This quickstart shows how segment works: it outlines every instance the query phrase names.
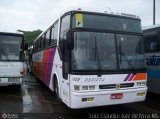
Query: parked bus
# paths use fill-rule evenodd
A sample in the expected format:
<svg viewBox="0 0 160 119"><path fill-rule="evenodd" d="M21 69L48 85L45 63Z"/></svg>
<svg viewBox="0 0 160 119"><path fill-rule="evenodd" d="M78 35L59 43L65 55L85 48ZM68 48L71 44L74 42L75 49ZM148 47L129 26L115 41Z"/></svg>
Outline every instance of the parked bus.
<svg viewBox="0 0 160 119"><path fill-rule="evenodd" d="M82 108L118 104L136 102L145 100L147 88L146 85L146 74L144 58L144 51L143 36L141 26L141 20L137 17L133 15L123 14L119 15L103 13L84 11L80 11L77 10L73 11L69 11L64 14L46 30L36 38L33 44L33 53L32 60L33 58L32 70L34 75L53 91L55 91L57 97L63 101L68 107L73 108Z"/></svg>
<svg viewBox="0 0 160 119"><path fill-rule="evenodd" d="M145 44L146 60L147 72L148 82L147 80L148 87L148 91L154 93L160 94L160 86L159 88L160 84L160 25L156 25L146 28L143 30L145 38Z"/></svg>
<svg viewBox="0 0 160 119"><path fill-rule="evenodd" d="M24 65L24 38L22 34L10 33L0 32L0 86L15 85L21 85L22 83L23 76L25 72Z"/></svg>

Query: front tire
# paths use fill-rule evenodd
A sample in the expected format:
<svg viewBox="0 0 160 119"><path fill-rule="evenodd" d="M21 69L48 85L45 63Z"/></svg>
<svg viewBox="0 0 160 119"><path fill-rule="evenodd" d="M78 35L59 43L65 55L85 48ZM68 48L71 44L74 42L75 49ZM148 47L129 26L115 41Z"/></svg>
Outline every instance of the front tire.
<svg viewBox="0 0 160 119"><path fill-rule="evenodd" d="M55 94L58 100L60 100L59 91L58 83L57 79L55 79L54 86L54 88Z"/></svg>

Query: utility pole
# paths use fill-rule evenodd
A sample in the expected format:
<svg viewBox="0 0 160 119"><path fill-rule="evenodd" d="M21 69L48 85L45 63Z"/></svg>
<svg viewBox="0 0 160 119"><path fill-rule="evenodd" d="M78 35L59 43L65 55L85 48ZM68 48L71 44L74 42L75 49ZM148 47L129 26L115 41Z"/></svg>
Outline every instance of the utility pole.
<svg viewBox="0 0 160 119"><path fill-rule="evenodd" d="M153 0L153 25L155 25L155 0Z"/></svg>

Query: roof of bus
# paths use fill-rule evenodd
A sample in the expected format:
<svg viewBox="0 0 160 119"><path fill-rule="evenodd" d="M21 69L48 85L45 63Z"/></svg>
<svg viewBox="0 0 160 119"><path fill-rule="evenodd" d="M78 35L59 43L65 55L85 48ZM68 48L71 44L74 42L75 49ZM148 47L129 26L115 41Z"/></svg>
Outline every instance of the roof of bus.
<svg viewBox="0 0 160 119"><path fill-rule="evenodd" d="M7 32L0 32L0 35L13 36L18 36L23 37L24 35L19 33L15 33Z"/></svg>
<svg viewBox="0 0 160 119"><path fill-rule="evenodd" d="M66 14L66 13L73 12L79 12L84 13L97 14L106 15L115 16L128 18L139 19L141 19L137 16L132 14L122 13L118 13L103 11L105 12L95 11L90 11L76 10L70 10L72 11L65 12L62 16Z"/></svg>
<svg viewBox="0 0 160 119"><path fill-rule="evenodd" d="M75 12L90 14L98 14L110 16L114 16L126 18L131 19L141 20L140 19L138 16L130 14L123 13L119 13L107 12L103 12L95 11L97 12L93 11L89 11L77 10L71 10L66 12L65 12L61 15L60 16L56 21L58 21L58 19L59 19L67 14L72 12L73 14L74 12L77 13ZM33 43L37 41L38 38L39 40L39 37L43 34L51 27L52 27L52 26L55 22L53 24L48 27L47 28L47 29L42 32L33 42Z"/></svg>

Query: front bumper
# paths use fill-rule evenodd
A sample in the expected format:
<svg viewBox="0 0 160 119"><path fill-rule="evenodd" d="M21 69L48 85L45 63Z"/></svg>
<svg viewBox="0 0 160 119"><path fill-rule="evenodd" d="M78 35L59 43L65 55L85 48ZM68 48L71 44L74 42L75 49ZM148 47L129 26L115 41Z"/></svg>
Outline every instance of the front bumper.
<svg viewBox="0 0 160 119"><path fill-rule="evenodd" d="M135 89L121 90L109 91L93 92L82 92L84 93L74 92L72 90L71 95L70 107L73 108L82 108L93 107L100 106L111 105L127 103L143 101L145 100L147 91L147 87L142 88ZM111 99L111 94L117 94L119 93L123 94L123 98L121 99ZM91 101L82 102L82 98L95 98L93 99L95 100ZM143 93L145 95L136 95L139 93Z"/></svg>

